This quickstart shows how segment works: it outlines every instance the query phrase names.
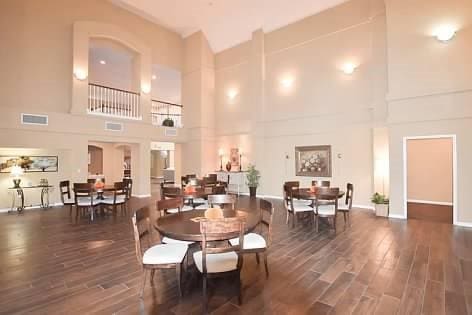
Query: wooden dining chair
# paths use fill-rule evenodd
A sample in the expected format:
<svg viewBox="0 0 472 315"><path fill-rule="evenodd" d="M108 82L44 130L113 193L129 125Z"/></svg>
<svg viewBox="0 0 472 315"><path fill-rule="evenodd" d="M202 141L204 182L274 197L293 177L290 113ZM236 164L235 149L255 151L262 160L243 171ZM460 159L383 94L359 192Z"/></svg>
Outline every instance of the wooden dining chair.
<svg viewBox="0 0 472 315"><path fill-rule="evenodd" d="M114 188L111 192L112 194L104 198L101 202L105 209L111 209L115 216L117 212L117 207L119 207L123 216L127 211L127 206L128 198L127 200L128 193L126 189L126 184L123 182L114 182Z"/></svg>
<svg viewBox="0 0 472 315"><path fill-rule="evenodd" d="M237 280L238 298L239 304L242 304L241 283L240 274L243 263L243 257L245 220L241 217L234 217L232 218L224 218L220 219L204 220L200 222L200 229L202 237L202 250L198 251L193 254L195 264L198 270L202 275L203 305L204 313L207 313L207 306L208 302L207 293L207 279L210 278L228 276L236 276ZM227 245L217 241L231 239L238 236L239 240L238 245Z"/></svg>
<svg viewBox="0 0 472 315"><path fill-rule="evenodd" d="M128 201L131 198L132 194L133 180L130 178L123 178L122 182L125 184L125 188L127 193L127 195L126 197Z"/></svg>
<svg viewBox="0 0 472 315"><path fill-rule="evenodd" d="M73 183L74 195L74 200L76 208L76 217L78 217L80 212L86 210L90 212L90 220L93 221L94 219L94 215L96 207L100 206L102 200L97 200L92 187L92 184L88 183Z"/></svg>
<svg viewBox="0 0 472 315"><path fill-rule="evenodd" d="M292 216L292 227L295 227L297 219L299 213L307 213L313 217L313 208L311 205L312 201L300 200L293 197L297 194L297 189L294 189L294 187L298 188L298 186L294 186L289 184L284 184L283 188L284 190L284 206L286 210L286 224L289 224L289 217Z"/></svg>
<svg viewBox="0 0 472 315"><path fill-rule="evenodd" d="M315 213L315 223L316 233L319 229L319 221L320 217L324 217L332 221L332 225L334 230L336 231L336 224L338 208L338 202L339 188L320 187L316 190Z"/></svg>
<svg viewBox="0 0 472 315"><path fill-rule="evenodd" d="M312 182L312 186L317 187L330 187L330 181L322 180L313 180Z"/></svg>
<svg viewBox="0 0 472 315"><path fill-rule="evenodd" d="M168 199L175 198L182 195L182 191L179 187L175 187L161 186L161 199Z"/></svg>
<svg viewBox="0 0 472 315"><path fill-rule="evenodd" d="M132 218L133 229L134 233L135 245L137 259L143 269L143 280L140 292L140 296L142 299L148 273L151 271L151 282L153 281L154 275L156 269L167 269L174 268L176 272L179 295L182 298L182 291L181 287L182 277L182 263L187 254L188 246L184 244L160 244L152 246L152 230L150 220L149 208L143 208L136 211ZM146 245L144 248L142 244L146 239Z"/></svg>
<svg viewBox="0 0 472 315"><path fill-rule="evenodd" d="M180 213L183 207L183 199L181 196L177 195L176 197L170 198L170 197L163 199L157 201L157 209L160 213L161 216L169 214L178 213Z"/></svg>
<svg viewBox="0 0 472 315"><path fill-rule="evenodd" d="M338 205L338 211L342 213L343 213L344 221L345 224L348 223L348 225L351 225L350 214L351 208L352 210L353 194L353 184L351 183L347 183L345 199L345 203L340 205Z"/></svg>
<svg viewBox="0 0 472 315"><path fill-rule="evenodd" d="M208 195L208 203L210 207L218 206L219 207L223 208L227 205L231 205L231 209L234 210L236 201L236 197L235 195L223 194L216 194L212 195Z"/></svg>
<svg viewBox="0 0 472 315"><path fill-rule="evenodd" d="M266 200L262 199L260 201L260 220L256 230L259 230L259 233L254 233L252 232L244 235L244 245L243 249L244 253L255 253L257 262L259 264L260 259L259 257L259 253L263 253L264 257L264 262L266 274L267 278L269 275L267 253L267 251L271 244L272 240L272 226L274 210L272 203ZM229 241L232 246L239 245L239 238L234 238Z"/></svg>
<svg viewBox="0 0 472 315"><path fill-rule="evenodd" d="M72 216L72 211L74 204L75 206L75 201L70 188L70 183L69 179L64 181L60 181L59 185L61 202L65 206L69 206L70 210L70 216Z"/></svg>

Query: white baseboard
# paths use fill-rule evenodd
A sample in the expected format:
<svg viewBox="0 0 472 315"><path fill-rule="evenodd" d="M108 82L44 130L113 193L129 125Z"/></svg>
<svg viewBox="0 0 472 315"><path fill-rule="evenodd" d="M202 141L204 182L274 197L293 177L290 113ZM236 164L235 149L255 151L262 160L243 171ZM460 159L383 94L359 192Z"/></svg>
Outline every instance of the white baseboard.
<svg viewBox="0 0 472 315"><path fill-rule="evenodd" d="M444 202L432 201L424 200L408 199L407 202L417 203L424 204L438 205L449 206L453 206L453 203L451 202Z"/></svg>
<svg viewBox="0 0 472 315"><path fill-rule="evenodd" d="M472 227L472 223L464 222L457 222L453 225L457 226L466 227Z"/></svg>
<svg viewBox="0 0 472 315"><path fill-rule="evenodd" d="M352 207L355 208L367 209L370 210L375 211L375 207L370 205L369 206L365 205L357 205L353 204Z"/></svg>
<svg viewBox="0 0 472 315"><path fill-rule="evenodd" d="M407 219L404 215L390 214L389 214L388 218L389 216L389 218L400 219Z"/></svg>

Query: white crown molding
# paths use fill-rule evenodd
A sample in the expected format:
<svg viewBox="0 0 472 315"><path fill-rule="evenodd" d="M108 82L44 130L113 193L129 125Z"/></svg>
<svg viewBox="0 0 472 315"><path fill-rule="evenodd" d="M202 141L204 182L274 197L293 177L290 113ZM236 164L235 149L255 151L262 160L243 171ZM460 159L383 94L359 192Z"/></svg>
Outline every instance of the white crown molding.
<svg viewBox="0 0 472 315"><path fill-rule="evenodd" d="M434 201L424 200L408 199L407 202L416 203L425 204L438 205L449 206L453 206L453 204L452 202L448 202Z"/></svg>

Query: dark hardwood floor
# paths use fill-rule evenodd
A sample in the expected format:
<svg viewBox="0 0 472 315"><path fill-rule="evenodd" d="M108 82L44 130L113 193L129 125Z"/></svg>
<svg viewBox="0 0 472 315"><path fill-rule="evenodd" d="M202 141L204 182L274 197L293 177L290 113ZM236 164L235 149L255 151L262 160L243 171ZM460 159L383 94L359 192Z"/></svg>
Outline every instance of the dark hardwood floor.
<svg viewBox="0 0 472 315"><path fill-rule="evenodd" d="M209 309L215 314L463 314L472 313L472 229L458 228L448 224L414 220L405 221L376 218L370 210L352 210L352 227L345 228L341 217L336 234L322 225L318 235L306 221L295 228L287 227L281 201L275 200L276 212L273 232L274 242L269 252L270 277L266 280L263 265L257 265L255 256L246 256L243 269L243 304L239 306L231 285L224 279L211 281ZM184 298L179 300L174 270L167 270L156 273L153 287L147 285L142 303L138 297L138 289L141 282L141 272L136 259L131 224L128 217L102 218L91 224L85 218L77 222L70 218L68 209L56 208L45 211L26 211L24 215L0 215L0 314L114 314L201 314L201 285L193 266L185 273ZM133 200L133 209L152 200ZM240 203L248 202L245 196Z"/></svg>

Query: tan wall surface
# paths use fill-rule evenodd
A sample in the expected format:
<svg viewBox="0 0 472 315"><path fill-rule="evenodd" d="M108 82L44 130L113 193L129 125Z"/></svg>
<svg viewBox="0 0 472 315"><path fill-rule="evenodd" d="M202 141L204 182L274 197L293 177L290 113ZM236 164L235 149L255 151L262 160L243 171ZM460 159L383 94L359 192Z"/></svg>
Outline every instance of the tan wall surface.
<svg viewBox="0 0 472 315"><path fill-rule="evenodd" d="M439 202L452 203L453 199L453 143L451 138L444 138L442 139L428 139L408 140L407 147L408 154L407 159L408 181L407 179L408 194L407 196L408 200L418 200Z"/></svg>

